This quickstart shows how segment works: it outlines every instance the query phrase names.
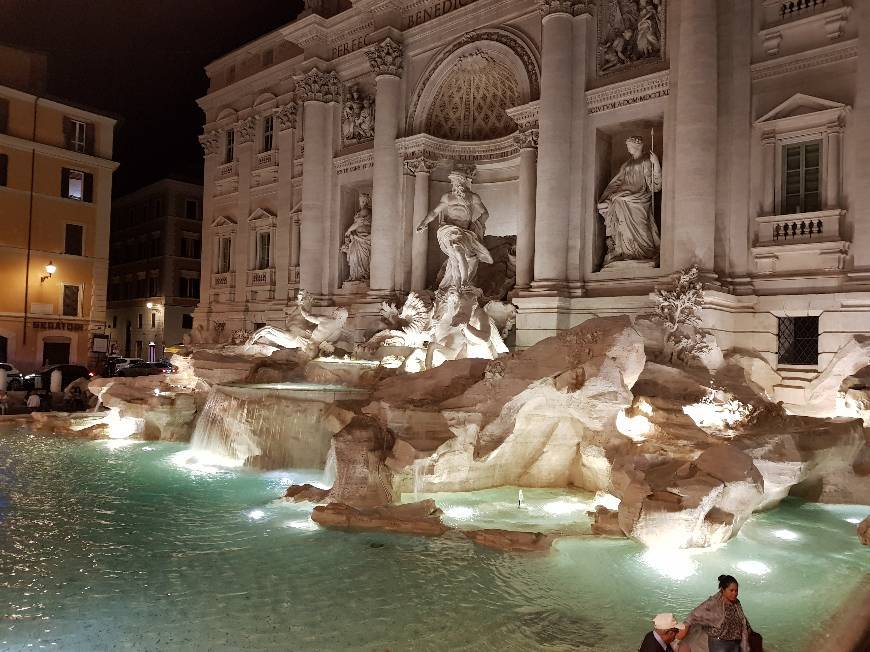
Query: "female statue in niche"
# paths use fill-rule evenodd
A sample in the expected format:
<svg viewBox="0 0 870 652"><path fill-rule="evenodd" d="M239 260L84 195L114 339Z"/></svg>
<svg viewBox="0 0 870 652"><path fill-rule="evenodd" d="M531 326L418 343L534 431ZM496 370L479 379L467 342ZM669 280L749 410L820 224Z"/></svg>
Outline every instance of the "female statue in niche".
<svg viewBox="0 0 870 652"><path fill-rule="evenodd" d="M655 153L651 151L644 155L642 138L631 137L626 140L626 146L631 158L624 163L604 191L597 206L605 224L607 251L603 266L616 261L638 261L656 263L659 251L660 239L653 212L653 193L661 191L662 184L661 164Z"/></svg>
<svg viewBox="0 0 870 652"><path fill-rule="evenodd" d="M349 281L364 281L369 279L369 273L371 250L371 202L370 195L366 193L359 193L359 209L353 217L353 222L345 232L344 243L341 248L347 258L349 269Z"/></svg>

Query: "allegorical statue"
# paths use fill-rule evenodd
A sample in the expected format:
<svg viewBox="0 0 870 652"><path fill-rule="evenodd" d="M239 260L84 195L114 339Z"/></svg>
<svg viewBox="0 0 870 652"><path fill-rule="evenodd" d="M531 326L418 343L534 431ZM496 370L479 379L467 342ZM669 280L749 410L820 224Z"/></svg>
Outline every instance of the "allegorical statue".
<svg viewBox="0 0 870 652"><path fill-rule="evenodd" d="M443 195L438 204L423 220L417 227L417 231L421 231L437 217L440 221L437 233L437 241L448 260L444 275L438 289L444 291L450 288L461 290L473 286L479 262L493 263L491 255L482 242L488 217L488 212L480 197L468 188L470 178L462 171L452 171L449 176L452 187L450 192Z"/></svg>
<svg viewBox="0 0 870 652"><path fill-rule="evenodd" d="M639 261L655 263L659 255L660 239L653 211L653 193L660 191L662 186L661 164L654 152L643 153L643 139L631 137L626 140L626 146L631 158L622 165L619 171L604 190L597 207L604 220L607 249L604 265L617 261Z"/></svg>
<svg viewBox="0 0 870 652"><path fill-rule="evenodd" d="M369 279L371 248L371 199L369 194L362 192L359 196L359 209L353 217L352 223L345 233L344 240L341 250L346 255L349 268L348 281L363 281Z"/></svg>

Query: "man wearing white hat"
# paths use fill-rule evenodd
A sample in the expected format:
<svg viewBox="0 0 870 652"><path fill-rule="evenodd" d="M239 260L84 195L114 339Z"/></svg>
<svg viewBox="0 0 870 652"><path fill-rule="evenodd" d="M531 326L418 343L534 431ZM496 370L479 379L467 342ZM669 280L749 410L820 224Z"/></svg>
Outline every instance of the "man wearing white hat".
<svg viewBox="0 0 870 652"><path fill-rule="evenodd" d="M685 625L677 621L672 613L663 613L657 615L653 621L653 631L647 633L640 647L638 652L671 652L672 649L671 644L675 641L677 632L685 628ZM680 644L680 652L690 652L684 644Z"/></svg>

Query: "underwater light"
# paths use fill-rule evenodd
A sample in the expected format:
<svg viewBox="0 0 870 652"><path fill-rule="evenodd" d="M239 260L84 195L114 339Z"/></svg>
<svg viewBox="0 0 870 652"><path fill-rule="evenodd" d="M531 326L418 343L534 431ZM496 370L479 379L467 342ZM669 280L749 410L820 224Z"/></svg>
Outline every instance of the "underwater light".
<svg viewBox="0 0 870 652"><path fill-rule="evenodd" d="M800 538L798 534L792 531L785 529L776 530L773 534L778 538L791 541L796 540Z"/></svg>
<svg viewBox="0 0 870 652"><path fill-rule="evenodd" d="M770 572L770 568L765 564L761 562L752 560L748 560L737 563L736 567L743 572L755 575L764 575Z"/></svg>
<svg viewBox="0 0 870 652"><path fill-rule="evenodd" d="M453 506L445 509L444 514L446 517L453 518L460 520L468 520L474 517L476 513L476 509L466 506Z"/></svg>
<svg viewBox="0 0 870 652"><path fill-rule="evenodd" d="M549 514L555 516L571 514L571 513L579 511L585 511L589 508L586 503L564 500L558 500L545 503L542 507L542 509Z"/></svg>
<svg viewBox="0 0 870 652"><path fill-rule="evenodd" d="M285 523L285 527L288 527L301 530L315 530L319 528L318 524L308 519L302 520L289 521Z"/></svg>
<svg viewBox="0 0 870 652"><path fill-rule="evenodd" d="M265 511L257 509L248 513L248 517L253 520L257 520L262 519L265 515Z"/></svg>
<svg viewBox="0 0 870 652"><path fill-rule="evenodd" d="M860 524L861 520L861 519L853 517L850 517L845 519L848 523L855 524Z"/></svg>
<svg viewBox="0 0 870 652"><path fill-rule="evenodd" d="M641 561L646 565L662 575L674 580L684 580L696 574L698 570L698 562L692 558L689 553L681 549L659 548L649 548L641 557Z"/></svg>
<svg viewBox="0 0 870 652"><path fill-rule="evenodd" d="M107 425L110 439L127 439L140 430L142 425L142 420L130 417L121 417L119 408L115 407L110 407L108 414L103 418L103 423Z"/></svg>
<svg viewBox="0 0 870 652"><path fill-rule="evenodd" d="M597 491L591 505L592 509L601 506L609 510L614 511L618 511L621 501L619 498L607 492Z"/></svg>

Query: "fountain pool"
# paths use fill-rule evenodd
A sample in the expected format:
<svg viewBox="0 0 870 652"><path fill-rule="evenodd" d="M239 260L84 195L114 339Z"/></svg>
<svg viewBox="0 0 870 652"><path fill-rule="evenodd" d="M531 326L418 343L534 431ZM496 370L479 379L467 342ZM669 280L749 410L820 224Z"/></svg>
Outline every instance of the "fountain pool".
<svg viewBox="0 0 870 652"><path fill-rule="evenodd" d="M726 547L693 555L652 554L631 541L580 537L558 540L550 555L515 555L479 548L457 535L436 539L323 530L309 520L309 507L274 500L287 484L317 480L321 472L223 470L192 459L186 447L165 442L83 441L46 437L8 428L0 433L0 649L127 650L298 650L302 651L585 650L636 650L653 614L671 610L681 616L713 591L716 575L727 571L741 579L741 598L750 618L774 651L801 650L812 634L807 624L824 621L870 568L867 550L860 547L852 520L865 517L870 508L805 504L794 501L750 521ZM448 508L467 507L488 527L500 521L499 512L516 503L516 489L480 495L438 497ZM585 500L584 495L565 498L525 489L524 504L564 521L570 506L543 511L544 504Z"/></svg>

